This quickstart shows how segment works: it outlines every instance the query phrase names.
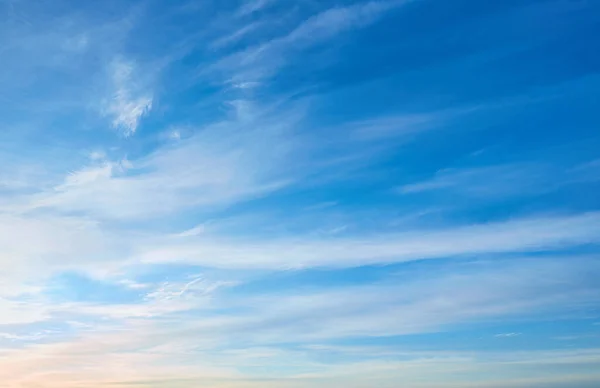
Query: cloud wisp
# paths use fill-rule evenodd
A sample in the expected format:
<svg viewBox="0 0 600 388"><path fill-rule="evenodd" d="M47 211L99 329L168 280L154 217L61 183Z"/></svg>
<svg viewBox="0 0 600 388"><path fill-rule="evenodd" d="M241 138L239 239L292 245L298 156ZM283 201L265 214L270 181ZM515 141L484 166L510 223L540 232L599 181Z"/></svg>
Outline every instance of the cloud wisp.
<svg viewBox="0 0 600 388"><path fill-rule="evenodd" d="M133 63L120 59L114 61L110 67L110 75L114 88L113 95L107 105L106 114L112 118L112 126L122 131L123 136L128 137L136 133L140 121L152 108L153 96L148 92L143 90L136 82L136 69Z"/></svg>

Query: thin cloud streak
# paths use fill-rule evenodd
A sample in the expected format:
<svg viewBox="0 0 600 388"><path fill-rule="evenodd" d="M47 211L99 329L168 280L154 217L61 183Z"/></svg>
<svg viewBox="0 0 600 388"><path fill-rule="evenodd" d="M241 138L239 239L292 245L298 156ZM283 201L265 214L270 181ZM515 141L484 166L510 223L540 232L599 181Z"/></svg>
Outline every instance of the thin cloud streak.
<svg viewBox="0 0 600 388"><path fill-rule="evenodd" d="M179 238L174 242L167 241L149 246L138 255L146 263L181 262L224 268L293 268L332 267L339 268L378 264L395 263L427 259L498 253L541 252L600 243L600 212L587 214L558 217L545 217L516 219L503 222L431 230L413 231L404 233L377 235L370 238L336 238L313 240L299 238L276 241L251 241L224 239L214 236L209 239L196 238L186 241Z"/></svg>
<svg viewBox="0 0 600 388"><path fill-rule="evenodd" d="M236 84L254 82L258 82L275 74L280 67L284 66L290 57L302 50L333 38L346 31L364 27L372 23L387 11L401 6L409 1L374 1L342 7L330 8L305 20L288 34L249 48L221 59L209 69L223 74L227 74L226 79L231 83Z"/></svg>

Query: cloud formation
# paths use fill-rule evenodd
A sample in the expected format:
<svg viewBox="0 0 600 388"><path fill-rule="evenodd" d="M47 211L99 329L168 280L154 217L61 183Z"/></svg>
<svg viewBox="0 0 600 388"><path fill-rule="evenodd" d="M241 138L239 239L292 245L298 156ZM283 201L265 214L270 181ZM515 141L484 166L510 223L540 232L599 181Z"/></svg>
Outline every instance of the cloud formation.
<svg viewBox="0 0 600 388"><path fill-rule="evenodd" d="M52 3L30 1L0 2L0 52L0 164L0 382L8 388L188 387L388 387L443 388L596 387L600 379L599 305L600 251L599 154L596 58L586 41L597 35L599 8L590 2L466 2L380 0L191 2L143 1L82 4L59 0Z"/></svg>
<svg viewBox="0 0 600 388"><path fill-rule="evenodd" d="M114 90L106 109L106 114L112 117L112 126L122 131L125 137L133 135L136 131L143 116L147 114L152 108L153 96L146 91L140 90L140 85L136 84L135 73L136 69L134 65L121 59L117 59L110 65L110 76L113 84Z"/></svg>

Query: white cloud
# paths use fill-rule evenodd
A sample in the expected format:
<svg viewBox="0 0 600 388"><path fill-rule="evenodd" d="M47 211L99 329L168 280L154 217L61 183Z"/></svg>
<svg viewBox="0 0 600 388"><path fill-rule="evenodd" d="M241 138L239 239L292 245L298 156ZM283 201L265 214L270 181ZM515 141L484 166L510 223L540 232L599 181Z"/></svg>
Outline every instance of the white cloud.
<svg viewBox="0 0 600 388"><path fill-rule="evenodd" d="M238 16L245 16L247 15L263 9L272 4L278 0L249 0L245 1L237 12Z"/></svg>
<svg viewBox="0 0 600 388"><path fill-rule="evenodd" d="M516 337L522 335L522 333L518 333L513 332L509 333L504 333L496 334L495 337L500 338L507 338Z"/></svg>
<svg viewBox="0 0 600 388"><path fill-rule="evenodd" d="M25 334L19 335L21 334L4 333L0 333L0 339L4 339L12 341L37 341L44 338L57 333L57 331L51 330L41 330L43 331Z"/></svg>
<svg viewBox="0 0 600 388"><path fill-rule="evenodd" d="M263 24L260 22L253 22L246 25L229 34L219 38L212 42L211 47L215 49L219 49L237 42L245 37L259 28Z"/></svg>
<svg viewBox="0 0 600 388"><path fill-rule="evenodd" d="M177 130L172 130L174 131L170 131L167 135L168 138L172 140L181 140L181 132Z"/></svg>
<svg viewBox="0 0 600 388"><path fill-rule="evenodd" d="M527 164L511 164L460 169L446 169L438 171L430 180L406 185L399 188L400 192L405 194L441 190L450 191L470 196L488 198L500 198L508 196L534 194L552 189L558 184L563 183L553 179L548 167L544 166Z"/></svg>
<svg viewBox="0 0 600 388"><path fill-rule="evenodd" d="M364 141L369 141L387 139L402 136L412 135L421 131L428 130L441 124L443 116L448 116L447 112L434 112L436 113L418 114L411 114L378 118L354 122L344 126L343 129L347 131L351 138Z"/></svg>
<svg viewBox="0 0 600 388"><path fill-rule="evenodd" d="M140 260L147 262L183 262L225 268L278 268L331 267L351 267L372 264L394 263L426 259L452 257L466 255L518 252L534 252L561 249L600 242L600 213L589 213L580 215L515 219L509 221L432 230L415 230L403 233L377 235L370 237L352 237L309 239L298 237L291 239L256 239L252 240L224 238L213 235L207 237L193 236L186 240L179 237L154 240L138 252Z"/></svg>
<svg viewBox="0 0 600 388"><path fill-rule="evenodd" d="M129 288L132 289L146 289L150 287L152 285L145 283L141 283L134 281L130 279L124 279L117 282L120 284L124 285Z"/></svg>
<svg viewBox="0 0 600 388"><path fill-rule="evenodd" d="M104 160L106 157L106 153L103 151L91 151L89 155L90 160L95 161Z"/></svg>
<svg viewBox="0 0 600 388"><path fill-rule="evenodd" d="M48 307L40 303L33 303L30 301L16 301L3 298L7 295L4 291L0 300L0 325L18 325L46 321L50 316Z"/></svg>
<svg viewBox="0 0 600 388"><path fill-rule="evenodd" d="M597 307L598 286L588 280L599 273L598 262L570 258L512 260L498 265L492 262L484 266L473 264L459 271L426 273L368 286L334 287L327 290L264 290L258 294L238 294L233 299L215 292L213 305L220 313L208 313L206 299L198 298L182 303L178 297L154 302L156 307L144 313L136 306L117 305L99 306L74 305L60 307L85 314L127 318L119 326L82 332L76 337L53 343L32 344L23 349L3 349L0 356L0 377L6 386L43 381L42 387L102 385L109 382L115 385L137 382L143 386L157 383L184 387L210 381L219 386L264 386L262 378L298 387L328 386L333 381L359 382L356 387L369 386L362 376L369 376L370 384L375 379L392 387L399 381L412 385L447 387L476 386L482 377L489 382L491 374L505 377L493 382L499 385L523 387L519 371L527 371L529 379L539 376L549 382L565 378L558 367L572 365L589 366L578 378L593 376L600 361L598 349L576 350L505 352L460 352L449 350L414 351L393 346L347 346L326 344L332 339L358 335L375 336L420 333L438 330L445 325L508 318L516 313L520 316L542 312L562 313L577 312L584 306ZM195 286L199 282L180 284L172 289L179 291ZM346 356L333 363L327 362L333 353ZM183 307L197 312L190 315L169 315L181 313ZM289 346L291 341L303 345L296 348ZM423 381L423 371L429 371L427 380ZM259 375L253 374L253 368L259 368Z"/></svg>
<svg viewBox="0 0 600 388"><path fill-rule="evenodd" d="M173 215L185 209L225 206L269 193L290 183L286 162L295 154L294 134L297 118L295 113L282 112L280 116L257 119L255 111L248 111L251 106L238 104L236 116L233 120L215 124L200 130L196 134L169 146L164 147L145 157L137 160L124 160L92 165L71 173L64 182L53 189L36 195L31 200L30 207L69 213L84 213L95 217L117 219L135 219L150 218L159 215Z"/></svg>
<svg viewBox="0 0 600 388"><path fill-rule="evenodd" d="M240 295L230 302L235 306L244 306L249 313L236 316L209 317L201 322L190 323L189 331L209 332L218 337L221 331L224 338L233 336L241 341L262 344L294 341L301 342L349 337L397 335L435 331L452 324L479 322L487 320L497 322L505 317L534 315L541 313L574 313L587 306L592 309L598 305L595 296L599 287L585 280L589 274L596 274L600 269L597 261L587 262L573 258L569 261L553 260L542 262L524 259L515 263L489 264L480 268L475 266L411 277L392 278L378 285L356 286L298 293L291 291L279 290L266 294L245 297Z"/></svg>
<svg viewBox="0 0 600 388"><path fill-rule="evenodd" d="M407 1L383 1L372 1L364 3L359 3L344 7L331 8L316 15L306 20L290 33L276 42L275 44L287 45L292 44L302 46L329 39L346 30L362 27L371 23L384 12L402 5Z"/></svg>
<svg viewBox="0 0 600 388"><path fill-rule="evenodd" d="M187 237L200 235L205 233L206 231L206 226L207 225L201 224L185 231L175 234L175 236L180 237Z"/></svg>
<svg viewBox="0 0 600 388"><path fill-rule="evenodd" d="M114 127L120 129L125 137L130 136L135 133L139 125L141 118L151 110L153 101L152 94L145 89L144 85L140 85L141 78L137 73L138 70L134 63L119 59L112 62L110 69L110 75L113 86L113 94L110 99L105 110L106 114L112 117L112 123Z"/></svg>
<svg viewBox="0 0 600 388"><path fill-rule="evenodd" d="M525 196L545 193L570 184L584 183L597 180L597 174L593 174L594 167L597 162L592 161L570 168L548 165L540 163L517 163L459 168L448 168L437 171L432 178L424 181L404 185L397 189L401 194L410 194L428 192L454 193L474 198L495 199L517 196Z"/></svg>
<svg viewBox="0 0 600 388"><path fill-rule="evenodd" d="M30 196L19 198L19 205L26 209L42 209L65 214L83 214L105 220L147 219L159 216L174 216L187 209L219 209L271 193L293 184L317 184L347 177L353 172L381 158L385 149L390 149L392 135L398 142L438 124L439 114L424 115L416 127L411 127L403 116L384 117L366 122L361 121L330 129L333 136L327 141L306 131L302 122L306 114L305 101L286 104L280 102L265 106L243 99L228 102L232 112L228 119L192 129L186 128L186 136L181 136L182 129L173 129L169 136L178 141L165 144L144 156L129 160L125 158L111 160L106 153L97 151L90 154L90 164L73 170L63 180ZM386 135L372 133L381 129ZM344 137L350 131L350 140Z"/></svg>
<svg viewBox="0 0 600 388"><path fill-rule="evenodd" d="M105 225L84 217L53 216L46 214L24 214L0 212L0 243L3 247L0 257L1 272L0 277L0 324L10 322L32 322L44 320L48 317L45 301L37 298L44 289L45 282L56 274L66 271L82 271L94 276L102 277L115 271L123 265L123 261L129 253L130 246L127 231L108 230Z"/></svg>
<svg viewBox="0 0 600 388"><path fill-rule="evenodd" d="M367 26L389 10L403 5L407 1L373 1L364 3L353 4L345 7L337 7L328 9L308 18L287 34L228 56L218 61L211 69L227 73L229 82L233 84L245 84L257 82L272 75L292 57L297 52L333 38L346 31ZM257 2L262 6L262 2Z"/></svg>
<svg viewBox="0 0 600 388"><path fill-rule="evenodd" d="M0 257L4 271L26 271L37 265L52 265L85 264L94 265L96 259L106 256L109 252L113 254L122 241L107 233L99 223L88 219L72 217L35 216L25 216L0 214L0 243L3 247ZM82 256L86 257L85 263L78 259ZM49 274L43 273L39 276L46 276ZM33 275L37 274L34 270Z"/></svg>
<svg viewBox="0 0 600 388"><path fill-rule="evenodd" d="M177 283L165 282L157 289L147 294L145 299L152 300L165 301L180 298L187 298L191 293L193 298L206 296L223 287L232 286L236 285L236 282L218 281L211 281L201 276L199 276L189 281L182 283Z"/></svg>

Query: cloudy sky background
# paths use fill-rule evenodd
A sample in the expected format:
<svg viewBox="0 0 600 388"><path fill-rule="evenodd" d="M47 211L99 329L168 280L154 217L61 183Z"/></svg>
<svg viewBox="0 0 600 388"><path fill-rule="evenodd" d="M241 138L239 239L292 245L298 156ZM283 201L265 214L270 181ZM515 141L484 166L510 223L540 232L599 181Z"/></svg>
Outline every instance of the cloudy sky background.
<svg viewBox="0 0 600 388"><path fill-rule="evenodd" d="M252 0L140 1L0 0L0 385L8 388L189 387L242 388L384 387L445 388L596 387L600 382L600 201L600 58L595 37L600 36L600 5L592 0L371 0Z"/></svg>

